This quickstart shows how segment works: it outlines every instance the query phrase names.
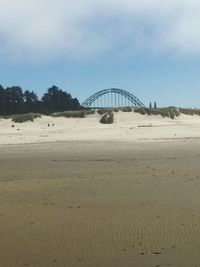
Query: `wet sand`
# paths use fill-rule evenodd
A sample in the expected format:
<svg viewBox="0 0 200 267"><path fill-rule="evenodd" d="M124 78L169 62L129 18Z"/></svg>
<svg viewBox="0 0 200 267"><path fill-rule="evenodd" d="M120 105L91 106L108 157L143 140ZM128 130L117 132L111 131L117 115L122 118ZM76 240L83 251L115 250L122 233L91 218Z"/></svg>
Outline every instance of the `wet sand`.
<svg viewBox="0 0 200 267"><path fill-rule="evenodd" d="M200 266L200 243L199 239L200 231L200 143L198 139L164 142L139 143L129 142L68 142L3 146L0 147L0 266L35 266L39 267L64 266L111 266L157 267L170 266L191 267Z"/></svg>

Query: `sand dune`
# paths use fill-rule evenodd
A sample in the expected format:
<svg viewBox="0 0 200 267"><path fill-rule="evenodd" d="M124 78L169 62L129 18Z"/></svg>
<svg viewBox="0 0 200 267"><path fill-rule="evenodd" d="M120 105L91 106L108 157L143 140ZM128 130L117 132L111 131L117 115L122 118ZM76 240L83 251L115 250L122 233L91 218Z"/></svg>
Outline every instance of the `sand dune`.
<svg viewBox="0 0 200 267"><path fill-rule="evenodd" d="M138 142L145 141L163 140L172 139L177 139L200 138L200 116L192 116L182 115L174 120L167 118L163 118L160 116L152 116L142 115L131 112L129 113L119 112L115 114L114 124L110 125L104 125L99 123L100 116L96 115L91 115L86 118L56 118L44 116L37 119L33 122L18 123L14 124L10 119L0 119L0 144L13 144L53 142L79 140L118 140L125 141L125 140ZM10 127L15 124L14 128Z"/></svg>

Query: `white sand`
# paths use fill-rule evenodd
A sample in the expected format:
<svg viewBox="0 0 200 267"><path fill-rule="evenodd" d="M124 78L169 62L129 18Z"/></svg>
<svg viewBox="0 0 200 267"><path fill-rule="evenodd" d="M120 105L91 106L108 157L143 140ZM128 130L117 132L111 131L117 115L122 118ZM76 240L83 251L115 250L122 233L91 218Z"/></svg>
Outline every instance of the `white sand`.
<svg viewBox="0 0 200 267"><path fill-rule="evenodd" d="M39 143L44 142L50 142L75 141L79 140L86 141L93 140L102 141L115 140L141 142L146 141L188 139L200 138L200 116L192 116L182 115L173 120L168 118L163 118L160 116L154 116L142 115L132 112L119 112L114 114L114 123L110 125L99 124L100 115L96 114L87 116L86 118L56 118L45 116L37 119L33 122L18 123L14 123L9 119L0 119L0 145L11 144ZM47 127L49 123L51 127ZM15 124L15 128L11 126Z"/></svg>

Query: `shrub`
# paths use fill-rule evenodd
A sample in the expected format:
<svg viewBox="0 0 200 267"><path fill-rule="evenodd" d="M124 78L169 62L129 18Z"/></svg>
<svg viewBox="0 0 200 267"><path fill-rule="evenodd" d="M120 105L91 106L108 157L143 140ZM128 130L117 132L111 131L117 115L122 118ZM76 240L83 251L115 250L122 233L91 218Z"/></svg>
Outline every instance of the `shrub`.
<svg viewBox="0 0 200 267"><path fill-rule="evenodd" d="M114 120L114 116L113 113L109 113L105 114L101 117L100 122L100 123L105 124L112 124Z"/></svg>
<svg viewBox="0 0 200 267"><path fill-rule="evenodd" d="M180 112L179 109L175 108L173 110L176 117L180 116Z"/></svg>
<svg viewBox="0 0 200 267"><path fill-rule="evenodd" d="M90 109L86 110L83 111L85 111L85 115L92 115L96 113L96 110L94 109Z"/></svg>
<svg viewBox="0 0 200 267"><path fill-rule="evenodd" d="M172 118L173 116L171 111L166 108L160 108L155 110L152 109L150 113L150 115L161 115L163 118L168 117L169 119L171 113Z"/></svg>
<svg viewBox="0 0 200 267"><path fill-rule="evenodd" d="M132 112L132 107L128 106L127 107L123 107L122 106L121 111L126 112Z"/></svg>
<svg viewBox="0 0 200 267"><path fill-rule="evenodd" d="M176 107L168 107L164 108L152 109L150 111L150 115L161 115L163 118L166 117L173 119L178 116L180 115L180 113Z"/></svg>
<svg viewBox="0 0 200 267"><path fill-rule="evenodd" d="M87 113L83 110L78 110L74 111L67 111L54 113L49 116L55 117L59 117L74 118L83 118L85 117L85 113Z"/></svg>
<svg viewBox="0 0 200 267"><path fill-rule="evenodd" d="M119 108L113 108L114 113L115 112L119 112Z"/></svg>
<svg viewBox="0 0 200 267"><path fill-rule="evenodd" d="M134 108L134 112L141 114L141 115L145 115L146 113L145 109L143 108Z"/></svg>
<svg viewBox="0 0 200 267"><path fill-rule="evenodd" d="M1 119L13 119L14 116L12 115L3 115L5 116L0 116Z"/></svg>
<svg viewBox="0 0 200 267"><path fill-rule="evenodd" d="M113 112L113 110L111 109L101 109L97 110L97 113L101 115L105 114L106 112L106 114L109 113L109 114Z"/></svg>
<svg viewBox="0 0 200 267"><path fill-rule="evenodd" d="M22 123L28 121L34 121L34 119L42 117L40 116L42 115L35 113L28 113L26 114L14 115L12 119L12 121L14 121L16 123Z"/></svg>
<svg viewBox="0 0 200 267"><path fill-rule="evenodd" d="M173 119L175 118L175 114L171 109L169 112L169 116L172 120Z"/></svg>
<svg viewBox="0 0 200 267"><path fill-rule="evenodd" d="M134 108L134 112L136 112L143 115L145 114L150 115L161 115L163 118L166 117L173 119L178 116L180 115L180 114L179 110L175 107L167 107L165 108L159 108L155 109L145 108Z"/></svg>
<svg viewBox="0 0 200 267"><path fill-rule="evenodd" d="M193 115L191 116L195 115L199 115L200 117L200 109L193 109L179 108L180 113L187 115Z"/></svg>

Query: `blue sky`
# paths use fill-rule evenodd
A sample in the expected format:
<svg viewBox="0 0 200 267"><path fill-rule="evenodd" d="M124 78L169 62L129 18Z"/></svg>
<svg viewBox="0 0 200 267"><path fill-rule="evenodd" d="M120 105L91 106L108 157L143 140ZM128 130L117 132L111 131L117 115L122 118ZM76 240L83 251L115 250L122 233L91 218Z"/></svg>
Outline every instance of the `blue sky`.
<svg viewBox="0 0 200 267"><path fill-rule="evenodd" d="M35 90L40 97L47 88L54 84L76 96L81 101L99 90L113 87L128 90L134 94L147 105L151 101L157 101L159 106L172 105L191 107L200 107L200 77L199 73L200 67L200 3L195 0L146 0L142 1L130 0L117 1L109 0L76 0L72 2L67 0L17 0L0 0L0 82L4 87L12 85L19 85L24 89Z"/></svg>

